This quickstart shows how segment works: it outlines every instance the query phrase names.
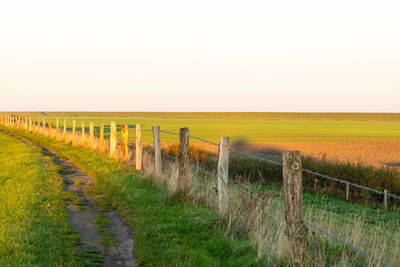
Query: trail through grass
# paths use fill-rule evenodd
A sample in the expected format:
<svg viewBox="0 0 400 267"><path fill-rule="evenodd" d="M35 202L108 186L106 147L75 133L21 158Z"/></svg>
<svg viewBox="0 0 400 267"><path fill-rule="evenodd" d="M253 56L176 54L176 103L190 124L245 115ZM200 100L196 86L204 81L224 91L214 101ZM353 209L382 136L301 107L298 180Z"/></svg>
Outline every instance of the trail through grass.
<svg viewBox="0 0 400 267"><path fill-rule="evenodd" d="M92 194L104 194L105 197L98 199L98 204L106 210L112 208L117 209L118 213L125 217L134 230L135 244L139 266L266 266L267 256L258 258L257 253L246 236L239 237L230 234L226 235L224 223L219 222L218 217L214 210L199 204L188 203L182 195L170 196L167 190L156 185L152 181L133 171L122 163L117 162L105 156L92 151L74 147L32 134L11 130L11 131L60 153L67 157L95 179L96 188ZM98 218L99 224L102 218Z"/></svg>
<svg viewBox="0 0 400 267"><path fill-rule="evenodd" d="M0 134L0 266L83 266L77 246L79 242L79 237L77 233L69 223L69 217L63 199L63 181L58 173L58 169L51 159L43 155L41 151L1 132Z"/></svg>

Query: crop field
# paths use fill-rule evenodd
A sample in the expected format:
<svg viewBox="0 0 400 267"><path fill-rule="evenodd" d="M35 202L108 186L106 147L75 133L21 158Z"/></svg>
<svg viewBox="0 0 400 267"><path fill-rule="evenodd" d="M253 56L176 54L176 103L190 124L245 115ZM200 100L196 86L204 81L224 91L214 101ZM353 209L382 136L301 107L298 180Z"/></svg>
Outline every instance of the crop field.
<svg viewBox="0 0 400 267"><path fill-rule="evenodd" d="M234 143L234 147L271 156L278 155L285 150L299 150L305 155L337 162L348 162L379 167L386 166L399 167L398 153L400 146L400 114L378 113L224 113L196 113L108 112L49 112L45 113L35 112L17 113L19 114L44 118L52 121L54 127L56 118L60 118L60 126L67 118L67 126L70 130L72 126L72 120L76 120L76 125L78 132L83 121L88 128L89 122L94 122L98 133L99 123L105 123L106 137L108 133L107 127L112 119L118 124L129 124L129 141L134 143L135 137L134 125L138 123L145 129L150 130L152 126L159 125L162 130L178 133L180 127L189 127L191 135L218 143L220 136L229 136ZM179 140L177 136L162 133L162 142L175 142ZM148 131L142 131L142 138L144 142L152 142L152 133ZM215 147L201 144L203 148L215 152ZM10 112L0 114L5 115L14 114Z"/></svg>

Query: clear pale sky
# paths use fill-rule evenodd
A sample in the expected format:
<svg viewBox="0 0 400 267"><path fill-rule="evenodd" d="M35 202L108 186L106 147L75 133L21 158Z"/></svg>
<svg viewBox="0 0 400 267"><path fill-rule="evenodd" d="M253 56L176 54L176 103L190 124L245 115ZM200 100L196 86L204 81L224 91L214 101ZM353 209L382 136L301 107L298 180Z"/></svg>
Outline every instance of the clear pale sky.
<svg viewBox="0 0 400 267"><path fill-rule="evenodd" d="M84 1L26 1L10 0L0 2L0 110L26 110L135 111L315 111L400 112L400 1L367 1L363 0L311 1L223 1L219 0L185 1Z"/></svg>

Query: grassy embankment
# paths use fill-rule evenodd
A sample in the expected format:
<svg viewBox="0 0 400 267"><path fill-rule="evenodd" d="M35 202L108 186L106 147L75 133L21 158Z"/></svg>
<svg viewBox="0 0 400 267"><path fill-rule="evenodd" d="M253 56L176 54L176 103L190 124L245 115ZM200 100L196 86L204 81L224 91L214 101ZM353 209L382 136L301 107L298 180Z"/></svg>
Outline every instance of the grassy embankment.
<svg viewBox="0 0 400 267"><path fill-rule="evenodd" d="M63 197L64 182L58 173L58 168L51 159L43 155L40 150L27 145L16 139L8 136L0 132L0 256L0 266L83 266L80 253L76 247L79 243L79 237L77 233L69 223L69 216L65 208Z"/></svg>
<svg viewBox="0 0 400 267"><path fill-rule="evenodd" d="M233 238L233 246L225 239L211 239L207 232L204 237L212 243L202 243L203 240L195 240L198 234L204 235L204 229L212 229L221 235L226 234L230 235L244 232L248 234L261 259L263 254L268 256L268 263L274 265L287 264L287 246L283 233L284 225L281 215L248 200L237 194L230 192L231 198L231 209L229 213L227 226L215 224L215 213L209 210L212 218L203 224L197 220L198 224L202 225L200 233L195 234L199 229L195 223L181 220L199 209L204 209L204 205L185 204L176 198L171 199L166 191L155 188L151 181L131 179L132 173L128 168L122 167L117 172L115 162L94 152L89 151L54 142L46 138L24 133L27 136L63 152L79 164L96 178L98 191L106 194L107 198L121 213L125 215L139 233L138 240L139 261L142 252L143 259L155 257L164 265L170 260L167 255L175 260L177 256L181 262L189 259L188 266L194 262L213 264L200 256L192 258L189 255L170 255L170 249L176 252L182 250L182 246L174 250L176 244L170 242L171 238L181 244L183 237L179 235L178 240L175 231L183 231L184 236L191 232L189 244L182 244L192 249L191 242L202 254L206 248L211 247L215 251L214 243L224 243L223 247L238 248ZM396 265L398 261L399 247L395 245L398 238L399 217L397 213L384 212L370 208L342 202L311 194L305 194L305 217L323 228L344 238L348 241ZM369 261L362 256L318 233L309 236L309 261L311 265L318 264L328 265L357 266L374 265L374 261ZM249 189L262 194L265 198L282 207L282 196L279 187L267 184L256 186L250 184ZM215 208L215 185L206 178L205 183L206 191L196 192L191 196L192 200ZM138 206L140 199L135 198L142 196L143 183L154 191L163 192L151 199L158 206L154 211L150 199ZM179 222L164 219L165 209L179 210L186 205L188 209L183 213L173 214L172 218L178 217ZM224 249L219 249L215 256L221 258L221 253L225 252L223 259L229 256L230 260L234 260L232 249L227 255ZM143 245L154 237L156 233L159 234L157 241L161 245L154 248L154 243ZM140 209L139 214L150 215L150 219L141 220L141 216L137 216ZM213 265L230 265L222 261L218 260ZM254 260L246 262L254 263L255 258L251 258L251 252L245 256ZM190 227L179 229L180 222ZM162 219L168 226L160 224L157 218ZM245 221L243 229L243 218L248 218ZM246 251L252 251L246 246Z"/></svg>
<svg viewBox="0 0 400 267"><path fill-rule="evenodd" d="M107 196L99 200L99 204L117 209L120 214L124 216L133 228L137 255L140 266L265 266L267 256L257 258L257 250L253 248L248 238L244 236L239 237L226 233L224 225L218 220L218 216L215 211L200 204L189 203L181 200L179 195L173 197L164 189L157 186L150 180L146 179L122 162L118 162L98 153L86 149L78 148L37 135L8 129L14 133L51 148L69 158L95 179L96 188L92 190Z"/></svg>

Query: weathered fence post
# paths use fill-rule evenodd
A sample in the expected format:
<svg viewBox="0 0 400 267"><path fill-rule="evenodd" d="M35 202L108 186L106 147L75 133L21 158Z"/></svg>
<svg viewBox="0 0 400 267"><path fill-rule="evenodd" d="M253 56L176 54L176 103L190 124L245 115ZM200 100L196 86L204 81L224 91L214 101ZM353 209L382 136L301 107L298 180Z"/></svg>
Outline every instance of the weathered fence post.
<svg viewBox="0 0 400 267"><path fill-rule="evenodd" d="M155 171L156 175L161 175L162 166L160 165L162 164L161 157L161 143L160 126L154 126L152 127L153 133L154 153Z"/></svg>
<svg viewBox="0 0 400 267"><path fill-rule="evenodd" d="M128 128L126 124L121 124L121 132L122 150L122 158L126 160L128 157Z"/></svg>
<svg viewBox="0 0 400 267"><path fill-rule="evenodd" d="M346 184L346 201L349 201L349 190L350 192L349 184Z"/></svg>
<svg viewBox="0 0 400 267"><path fill-rule="evenodd" d="M136 127L136 148L135 146L136 153L136 170L141 170L142 168L142 151L141 134L141 126L140 124L136 124L135 129Z"/></svg>
<svg viewBox="0 0 400 267"><path fill-rule="evenodd" d="M66 137L67 125L67 121L68 120L64 119L63 130L63 137L65 140Z"/></svg>
<svg viewBox="0 0 400 267"><path fill-rule="evenodd" d="M190 170L189 166L190 162L189 153L189 129L187 128L180 128L180 143L179 168L179 172L178 185L180 189L184 191L188 189L189 189L190 183Z"/></svg>
<svg viewBox="0 0 400 267"><path fill-rule="evenodd" d="M384 210L387 210L388 205L387 204L388 200L387 202L388 199L387 194L386 196L387 192L387 191L385 188L384 193L385 193L384 196Z"/></svg>
<svg viewBox="0 0 400 267"><path fill-rule="evenodd" d="M76 142L75 141L75 137L76 127L76 120L73 120L72 123L72 143Z"/></svg>
<svg viewBox="0 0 400 267"><path fill-rule="evenodd" d="M55 133L55 137L58 138L59 136L59 118L56 118L56 122Z"/></svg>
<svg viewBox="0 0 400 267"><path fill-rule="evenodd" d="M227 210L228 206L228 191L227 187L228 183L229 158L230 141L230 137L221 137L219 145L219 149L218 172L218 202L219 212L221 216L225 214Z"/></svg>
<svg viewBox="0 0 400 267"><path fill-rule="evenodd" d="M290 243L293 266L306 266L306 253L307 229L302 219L302 191L303 187L302 182L302 165L299 151L291 151L287 152L283 152L283 183L285 206L286 234Z"/></svg>
<svg viewBox="0 0 400 267"><path fill-rule="evenodd" d="M100 152L104 152L104 123L101 123L100 126L99 142L99 150Z"/></svg>
<svg viewBox="0 0 400 267"><path fill-rule="evenodd" d="M84 144L85 140L85 126L83 121L81 124L81 143Z"/></svg>
<svg viewBox="0 0 400 267"><path fill-rule="evenodd" d="M89 142L91 147L95 146L94 145L94 122L90 122L89 127Z"/></svg>
<svg viewBox="0 0 400 267"><path fill-rule="evenodd" d="M314 186L313 187L315 193L317 191L318 183L318 179L314 179Z"/></svg>
<svg viewBox="0 0 400 267"><path fill-rule="evenodd" d="M50 119L48 122L48 136L51 137L52 137L52 129L53 131L52 127L52 123Z"/></svg>
<svg viewBox="0 0 400 267"><path fill-rule="evenodd" d="M42 135L45 135L46 133L46 127L45 118L43 118L42 121Z"/></svg>
<svg viewBox="0 0 400 267"><path fill-rule="evenodd" d="M115 157L116 149L116 125L115 121L111 121L110 124L110 149L109 153L110 157Z"/></svg>

